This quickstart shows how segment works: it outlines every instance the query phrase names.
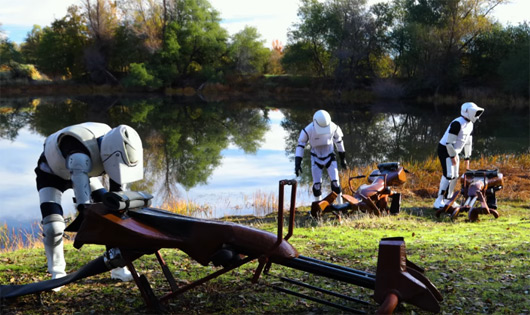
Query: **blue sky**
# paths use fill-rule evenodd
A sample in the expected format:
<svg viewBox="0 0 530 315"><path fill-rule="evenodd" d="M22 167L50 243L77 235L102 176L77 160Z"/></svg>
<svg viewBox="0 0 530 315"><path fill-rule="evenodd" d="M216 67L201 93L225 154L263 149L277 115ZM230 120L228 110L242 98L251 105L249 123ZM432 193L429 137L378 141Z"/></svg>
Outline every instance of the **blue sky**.
<svg viewBox="0 0 530 315"><path fill-rule="evenodd" d="M279 39L284 45L287 39L286 35L289 27L297 20L297 11L299 0L210 0L211 5L221 13L223 27L233 34L243 29L246 25L256 27L264 40L266 45L270 47L273 40ZM2 30L7 33L10 40L18 43L22 42L35 23L42 27L49 26L54 19L62 18L66 13L66 9L73 4L80 5L82 0L0 0L0 20ZM530 0L511 0L508 4L498 6L494 11L493 16L504 24L510 23L515 25L525 20L529 21ZM369 4L388 0L368 0Z"/></svg>

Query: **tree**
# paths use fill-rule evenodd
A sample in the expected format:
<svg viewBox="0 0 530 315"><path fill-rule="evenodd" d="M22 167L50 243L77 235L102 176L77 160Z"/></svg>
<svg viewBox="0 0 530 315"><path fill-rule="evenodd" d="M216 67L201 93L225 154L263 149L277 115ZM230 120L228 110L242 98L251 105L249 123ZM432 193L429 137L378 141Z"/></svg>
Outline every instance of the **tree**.
<svg viewBox="0 0 530 315"><path fill-rule="evenodd" d="M522 95L528 98L530 91L529 92L530 72L530 26L525 22L517 27L510 27L506 30L510 35L512 41L508 53L501 60L498 71L503 80L503 89L509 93Z"/></svg>
<svg viewBox="0 0 530 315"><path fill-rule="evenodd" d="M81 77L84 73L83 53L88 42L87 31L85 21L79 11L79 7L75 6L68 7L68 12L66 16L59 20L55 20L50 27L45 27L39 36L35 54L36 64L39 69L44 72L53 76L76 77Z"/></svg>
<svg viewBox="0 0 530 315"><path fill-rule="evenodd" d="M246 74L263 73L268 62L270 54L270 50L264 46L264 40L260 40L261 35L260 35L255 27L246 26L243 30L233 35L231 42L228 48L228 55L235 71L242 74Z"/></svg>
<svg viewBox="0 0 530 315"><path fill-rule="evenodd" d="M299 41L299 42L288 44L285 49L284 54L281 60L281 65L288 73L293 74L312 76L313 75L323 75L326 73L329 75L331 71L322 72L323 70L328 68L327 64L330 58L330 53L320 46L316 46L306 41ZM319 56L318 61L314 59L315 55ZM327 62L322 63L323 59Z"/></svg>
<svg viewBox="0 0 530 315"><path fill-rule="evenodd" d="M315 69L315 74L319 76L329 76L332 72L329 61L330 57L329 48L327 38L330 29L327 9L325 4L315 0L302 0L297 14L301 22L293 25L293 29L288 34L288 45L286 49L284 65L288 68L300 68L296 63L304 64L311 69ZM298 59L302 57L306 57L303 59ZM293 56L288 56L293 53Z"/></svg>
<svg viewBox="0 0 530 315"><path fill-rule="evenodd" d="M386 3L375 6L373 10L369 10L366 6L366 0L329 0L324 2L315 0L303 0L298 12L301 23L295 24L289 35L289 45L287 46L283 62L284 66L289 69L305 69L309 63L318 76L327 76L334 75L339 89L345 84L350 85L358 80L374 77L377 61L384 53L386 38L386 32L392 21L386 17L391 11Z"/></svg>
<svg viewBox="0 0 530 315"><path fill-rule="evenodd" d="M155 0L130 0L120 2L120 8L124 13L124 25L138 38L142 38L143 46L151 55L163 47L162 43L165 37L165 30L169 22L167 13L170 0L163 0L162 4Z"/></svg>
<svg viewBox="0 0 530 315"><path fill-rule="evenodd" d="M348 82L352 83L356 80L374 77L374 72L371 57L379 58L382 53L381 43L378 37L381 28L387 27L384 23L377 23L371 12L367 9L365 0L337 0L329 4L329 24L332 28L330 36L328 40L330 48L336 61L335 76L337 82L343 83Z"/></svg>
<svg viewBox="0 0 530 315"><path fill-rule="evenodd" d="M433 92L446 91L453 91L459 87L463 72L461 61L463 56L480 34L490 29L492 24L487 17L496 6L507 0L397 0L393 4L396 17L392 35L393 53L398 72L401 76L415 79L419 86Z"/></svg>
<svg viewBox="0 0 530 315"><path fill-rule="evenodd" d="M272 44L272 49L270 53L267 69L266 73L278 75L284 73L284 71L281 65L281 61L283 57L284 52L283 49L283 44L278 40L274 40Z"/></svg>
<svg viewBox="0 0 530 315"><path fill-rule="evenodd" d="M37 64L37 58L38 58L37 54L38 46L41 40L43 33L42 28L38 25L34 25L31 31L27 33L27 35L24 41L21 45L21 51L27 63L32 64Z"/></svg>
<svg viewBox="0 0 530 315"><path fill-rule="evenodd" d="M152 64L158 77L162 78L167 86L179 80L188 80L201 77L209 78L215 75L216 71L222 67L225 59L223 57L226 52L226 43L228 36L226 30L220 26L219 12L213 9L207 0L185 0L173 2L172 9L167 13L169 22L165 29L164 46L156 55Z"/></svg>
<svg viewBox="0 0 530 315"><path fill-rule="evenodd" d="M116 4L108 0L96 0L93 2L90 0L85 0L84 5L87 26L91 39L92 46L86 48L84 52L85 65L93 82L98 83L117 83L118 81L108 69L108 63L113 53L114 39L118 25L117 8ZM124 52L120 51L116 54L121 54Z"/></svg>
<svg viewBox="0 0 530 315"><path fill-rule="evenodd" d="M528 91L528 71L529 69L528 44L530 36L530 27L525 23L518 26L510 26L504 27L499 24L495 24L492 29L479 35L473 43L465 56L463 64L466 66L466 72L467 80L475 85L496 86L502 83L507 91L513 92L517 91L523 95L527 95Z"/></svg>
<svg viewBox="0 0 530 315"><path fill-rule="evenodd" d="M23 62L23 57L17 45L6 38L4 39L0 39L0 65L6 64L13 61L19 63Z"/></svg>

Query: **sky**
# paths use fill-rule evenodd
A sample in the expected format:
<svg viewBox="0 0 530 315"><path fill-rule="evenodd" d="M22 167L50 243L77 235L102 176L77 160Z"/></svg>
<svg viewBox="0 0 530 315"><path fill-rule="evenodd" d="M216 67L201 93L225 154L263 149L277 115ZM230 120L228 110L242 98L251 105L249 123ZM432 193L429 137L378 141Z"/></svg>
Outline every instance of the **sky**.
<svg viewBox="0 0 530 315"><path fill-rule="evenodd" d="M231 35L240 31L246 26L253 26L257 28L267 47L271 47L274 40L278 40L286 45L287 40L287 32L297 20L297 12L299 0L210 0L211 5L221 13L222 25ZM73 4L80 5L82 0L0 0L0 18L1 28L7 35L10 40L17 43L21 43L35 23L42 27L50 25L54 19L60 19L66 15L66 9ZM505 25L509 24L516 25L522 21L529 20L530 0L511 0L511 3L496 7L493 16L499 21ZM368 0L369 4L388 0Z"/></svg>

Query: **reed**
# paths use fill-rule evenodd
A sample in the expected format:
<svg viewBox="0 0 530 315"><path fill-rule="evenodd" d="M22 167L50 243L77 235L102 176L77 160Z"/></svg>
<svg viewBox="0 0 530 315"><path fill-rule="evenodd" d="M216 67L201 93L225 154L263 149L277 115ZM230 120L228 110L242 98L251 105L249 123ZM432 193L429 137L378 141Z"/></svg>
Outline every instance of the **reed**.
<svg viewBox="0 0 530 315"><path fill-rule="evenodd" d="M211 216L212 211L212 207L207 204L200 205L194 201L176 198L172 198L167 200L162 204L161 208L174 213L178 214L191 216L194 215L202 215L207 217Z"/></svg>
<svg viewBox="0 0 530 315"><path fill-rule="evenodd" d="M0 253L16 251L16 250L24 248L42 248L43 246L40 237L42 234L42 229L41 225L37 222L33 222L29 229L21 229L9 228L6 223L0 226Z"/></svg>
<svg viewBox="0 0 530 315"><path fill-rule="evenodd" d="M517 201L530 200L530 153L523 154L513 155L514 154L475 157L470 160L470 169L498 169L504 176L504 188L498 194L498 198ZM407 182L399 188L406 198L435 198L438 191L441 173L440 163L437 156L432 156L423 161L401 161L402 166L410 172L407 176ZM377 164L373 164L362 167L356 167L349 170L341 175L341 184L345 193L352 193L348 187L348 177L360 174L367 175L377 168ZM353 180L352 185L355 191L361 184L367 184L366 178L361 180ZM461 175L464 171L464 162L461 160L460 171ZM456 188L460 187L458 183Z"/></svg>
<svg viewBox="0 0 530 315"><path fill-rule="evenodd" d="M254 215L259 216L263 216L277 210L278 204L278 197L276 193L271 192L267 193L260 190L253 193L251 200L247 200L246 204L254 210Z"/></svg>

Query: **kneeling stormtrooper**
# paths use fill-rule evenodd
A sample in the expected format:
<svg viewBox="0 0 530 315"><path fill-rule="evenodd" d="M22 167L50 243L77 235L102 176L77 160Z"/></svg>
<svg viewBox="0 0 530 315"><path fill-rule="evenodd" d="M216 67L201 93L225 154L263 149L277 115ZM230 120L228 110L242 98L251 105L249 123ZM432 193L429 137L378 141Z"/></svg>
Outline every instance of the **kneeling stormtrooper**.
<svg viewBox="0 0 530 315"><path fill-rule="evenodd" d="M39 159L37 168L35 169L41 209L44 239L43 238L48 267L53 279L66 276L63 246L63 235L65 228L61 198L64 191L73 188L78 211L82 211L85 204L93 202L100 202L107 191L97 177L106 173L109 177L109 191L122 191L122 185L143 179L143 151L141 139L134 129L124 124L112 129L106 124L89 122L67 127L60 130L47 137L44 144L44 150ZM129 270L125 267L111 269L111 278L126 281L133 280Z"/></svg>

